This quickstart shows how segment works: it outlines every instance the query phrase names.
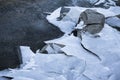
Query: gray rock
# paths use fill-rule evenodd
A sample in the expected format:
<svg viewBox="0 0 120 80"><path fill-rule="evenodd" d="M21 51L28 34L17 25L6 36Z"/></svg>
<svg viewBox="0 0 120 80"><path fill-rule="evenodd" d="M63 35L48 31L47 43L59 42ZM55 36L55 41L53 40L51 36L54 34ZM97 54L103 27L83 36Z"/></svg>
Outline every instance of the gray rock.
<svg viewBox="0 0 120 80"><path fill-rule="evenodd" d="M85 10L85 11L80 14L82 15L80 15L82 20L83 20L85 25L94 24L99 24L104 25L105 19L104 15L93 10L89 9Z"/></svg>
<svg viewBox="0 0 120 80"><path fill-rule="evenodd" d="M93 10L88 9L86 10L83 12L82 12L80 16L81 16L81 19L85 22L83 23L87 26L83 27L83 29L82 30L86 32L88 32L92 34L94 34L98 33L103 29L105 20L105 16L104 15L97 12Z"/></svg>
<svg viewBox="0 0 120 80"><path fill-rule="evenodd" d="M120 18L120 14L116 16L118 17L119 18Z"/></svg>
<svg viewBox="0 0 120 80"><path fill-rule="evenodd" d="M86 31L92 34L94 34L98 33L102 30L103 26L103 25L98 24L94 24L92 25L87 25L87 26L83 28L83 31L87 32Z"/></svg>
<svg viewBox="0 0 120 80"><path fill-rule="evenodd" d="M120 6L120 0L116 0L115 3L116 1L116 5Z"/></svg>

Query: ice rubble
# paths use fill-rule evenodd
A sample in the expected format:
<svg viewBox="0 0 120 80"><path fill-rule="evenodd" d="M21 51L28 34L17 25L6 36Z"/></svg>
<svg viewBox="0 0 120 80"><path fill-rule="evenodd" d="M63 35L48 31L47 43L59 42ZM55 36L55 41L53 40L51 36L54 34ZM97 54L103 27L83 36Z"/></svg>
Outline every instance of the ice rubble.
<svg viewBox="0 0 120 80"><path fill-rule="evenodd" d="M95 5L99 5L103 3L104 3L104 6L107 6L111 5L115 6L116 5L114 1L112 0L98 0L95 4Z"/></svg>
<svg viewBox="0 0 120 80"><path fill-rule="evenodd" d="M119 79L118 75L120 74L119 71L117 73L116 70L120 64L119 65L120 57L120 51L119 49L120 45L119 41L120 33L106 24L105 25L105 26L103 30L99 33L100 37L101 38L95 38L91 36L90 37L87 33L87 36L86 34L82 35L82 44L88 49L92 51L98 55L100 56L101 60L99 63L99 68L100 67L100 63L101 64L109 70L110 70L110 72L112 76L109 76L109 79L112 80L117 80ZM88 59L93 57L87 55L83 56L83 55L88 52L85 52L76 45L77 46L74 46L75 44L74 42L73 44L69 43L69 45L71 44L72 45L69 47L67 46L62 49L63 51L69 55L73 55L78 57L86 61L87 64L87 61L89 65L89 63L92 64L90 63L97 64L98 66L98 63L95 63L96 61L94 58L92 62L92 59ZM90 8L97 11L105 15L105 17L109 17L114 16L120 14L120 10L119 12L118 8L120 9L119 7L112 7L108 9L96 8ZM69 7L74 10L74 9L76 9L78 12L79 10L78 15L74 15L77 17L80 17L78 16L82 11L86 10L86 8L78 7L74 8L76 7ZM94 78L94 76L90 77L92 78L88 77L92 80L108 80L107 78L105 79L105 77L100 79L98 78ZM98 73L94 73L95 70L92 70L92 69L92 68L88 70L91 70L91 71L87 72L88 76L90 76L92 74L96 74ZM52 23L54 24L54 22L51 22L49 18L49 17L53 17L51 14L47 19ZM61 44L65 42L67 42L65 41L60 43ZM80 40L79 39L79 43L76 44L79 44L80 44ZM94 72L92 73L88 73L90 72L92 71ZM78 50L79 50L81 51L77 53ZM69 39L66 41L71 41ZM74 11L73 15L76 12ZM76 55L76 54L80 54L81 55ZM71 28L72 29L74 26L71 27ZM116 64L118 65L113 65ZM114 12L113 10L114 8ZM53 42L55 42L54 40ZM113 77L114 75L114 79ZM55 17L54 18L55 20ZM64 22L63 23L64 25Z"/></svg>
<svg viewBox="0 0 120 80"><path fill-rule="evenodd" d="M120 65L120 49L119 51L120 45L119 41L120 39L120 33L116 30L110 27L109 25L105 24L104 29L97 35L100 35L100 37L95 38L92 36L88 34L82 34L82 41L78 38L72 35L68 35L74 28L78 20L80 13L87 9L89 9L88 8L76 7L66 7L72 9L68 13L61 21L57 21L57 17L59 17L61 8L59 8L52 13L52 14L47 16L48 21L53 24L60 28L65 34L64 36L58 39L47 41L46 40L47 45L49 43L53 43L62 44L66 46L60 49L68 55L60 54L38 54L40 53L33 54L29 48L30 47L21 47L23 57L23 61L24 63L22 64L20 69L11 69L3 71L0 72L0 76L7 76L14 77L14 79L12 80L119 80L120 78L120 73L119 69ZM105 17L114 16L120 14L120 11L117 11L117 9L120 9L120 7L112 7L108 9L96 8L89 8L95 10L105 15ZM88 49L92 51L98 55L101 59L100 61L95 55L91 54L85 50L81 47L80 43L81 43Z"/></svg>

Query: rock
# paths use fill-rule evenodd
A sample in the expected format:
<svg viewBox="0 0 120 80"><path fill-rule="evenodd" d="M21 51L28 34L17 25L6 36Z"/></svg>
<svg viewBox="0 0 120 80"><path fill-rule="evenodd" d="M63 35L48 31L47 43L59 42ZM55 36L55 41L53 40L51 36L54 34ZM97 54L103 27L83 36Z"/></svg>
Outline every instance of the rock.
<svg viewBox="0 0 120 80"><path fill-rule="evenodd" d="M82 31L88 32L92 34L94 34L98 33L103 29L103 25L97 24L91 24L93 25L88 25L82 29L84 30Z"/></svg>
<svg viewBox="0 0 120 80"><path fill-rule="evenodd" d="M120 0L117 0L116 3L116 5L120 6Z"/></svg>
<svg viewBox="0 0 120 80"><path fill-rule="evenodd" d="M87 26L83 27L83 29L82 30L86 32L88 32L92 34L94 34L98 33L103 29L105 20L105 16L104 15L97 12L93 10L88 9L86 10L83 12L82 12L80 16L81 16L81 19L85 22L83 23Z"/></svg>
<svg viewBox="0 0 120 80"><path fill-rule="evenodd" d="M85 10L85 11L80 14L82 15L80 15L82 20L83 20L85 25L95 24L99 24L104 25L105 19L104 15L93 10L89 9Z"/></svg>
<svg viewBox="0 0 120 80"><path fill-rule="evenodd" d="M118 17L119 18L120 18L120 14L116 16Z"/></svg>

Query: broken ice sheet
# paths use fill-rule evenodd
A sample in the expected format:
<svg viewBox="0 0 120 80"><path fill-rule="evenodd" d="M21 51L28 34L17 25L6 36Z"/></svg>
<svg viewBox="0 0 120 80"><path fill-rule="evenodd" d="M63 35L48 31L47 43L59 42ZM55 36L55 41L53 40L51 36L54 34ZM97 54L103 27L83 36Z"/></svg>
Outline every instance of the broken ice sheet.
<svg viewBox="0 0 120 80"><path fill-rule="evenodd" d="M65 45L53 43L48 43L38 52L40 53L53 54L64 54L64 52L60 49L63 48Z"/></svg>
<svg viewBox="0 0 120 80"><path fill-rule="evenodd" d="M48 43L55 43L64 45L66 46L60 49L65 53L65 54L75 56L80 59L82 59L88 62L99 62L100 60L95 56L83 49L83 47L81 45L81 40L79 38L72 35L70 36L65 36L61 38L53 40L47 41L45 42Z"/></svg>
<svg viewBox="0 0 120 80"><path fill-rule="evenodd" d="M12 80L17 80L18 78L18 80L23 79L30 80L28 79L33 80L40 80L38 79L47 80L55 80L59 79L66 80L76 80L77 76L78 77L84 72L86 64L84 60L79 59L73 56L69 57L71 56L66 56L62 54L41 54L37 53L33 58L34 61L37 66L34 66L34 69L23 68L19 69L10 69L12 70L5 75L6 76L14 77L14 79ZM28 66L29 68L29 65Z"/></svg>
<svg viewBox="0 0 120 80"><path fill-rule="evenodd" d="M65 15L67 16L63 17L64 18L60 21L57 21L57 19L60 15L61 7L59 8L52 13L52 14L47 16L47 20L54 25L60 28L61 30L62 31L67 34L70 34L74 28L76 24L77 23L80 16L80 11L79 13L78 9L74 8L70 8L70 11ZM57 14L57 16L53 16L56 14ZM67 8L67 7L66 6L66 8ZM76 14L76 12L77 12L77 13Z"/></svg>
<svg viewBox="0 0 120 80"><path fill-rule="evenodd" d="M90 64L92 63L88 64L87 65L85 71L83 74L89 78L91 80L109 80L109 79L112 74L111 70L107 67L106 67L99 63L97 64L98 63L93 64L95 63Z"/></svg>

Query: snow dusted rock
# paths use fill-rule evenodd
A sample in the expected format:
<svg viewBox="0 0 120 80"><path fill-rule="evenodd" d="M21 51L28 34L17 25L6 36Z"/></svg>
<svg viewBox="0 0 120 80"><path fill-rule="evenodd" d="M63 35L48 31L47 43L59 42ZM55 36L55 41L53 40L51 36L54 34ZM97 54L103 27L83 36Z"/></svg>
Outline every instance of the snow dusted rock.
<svg viewBox="0 0 120 80"><path fill-rule="evenodd" d="M106 19L106 23L114 28L115 28L120 31L120 18L116 17L110 17Z"/></svg>
<svg viewBox="0 0 120 80"><path fill-rule="evenodd" d="M105 16L104 15L97 12L93 10L89 9L85 10L85 11L80 14L82 15L80 15L82 20L83 20L85 25L87 26L83 27L83 31L88 32L92 34L94 34L98 33L103 29L105 20Z"/></svg>

